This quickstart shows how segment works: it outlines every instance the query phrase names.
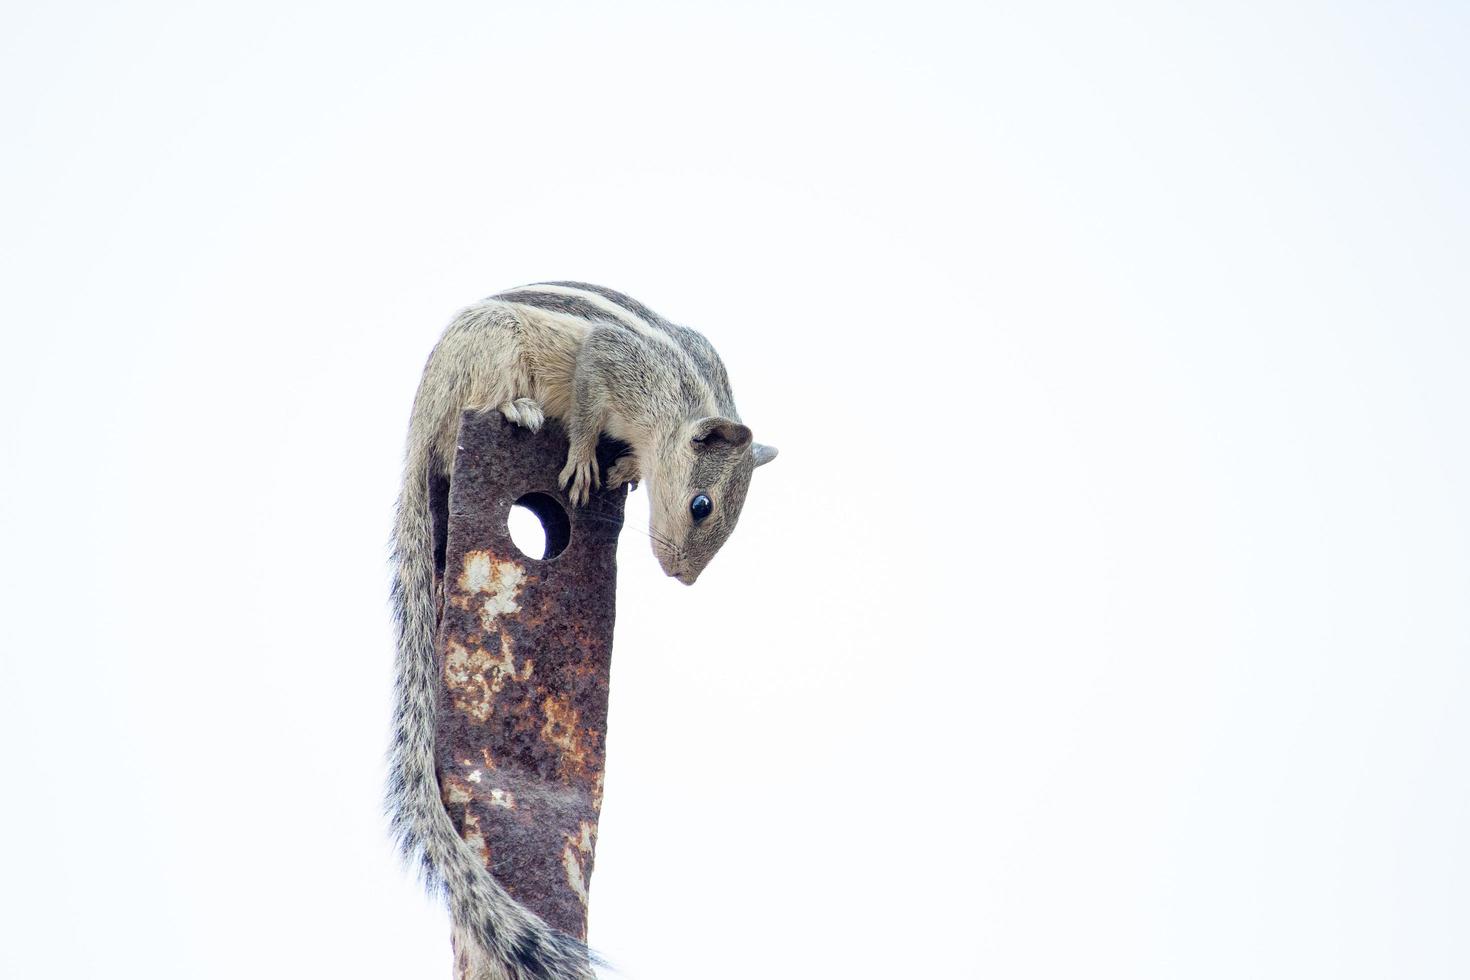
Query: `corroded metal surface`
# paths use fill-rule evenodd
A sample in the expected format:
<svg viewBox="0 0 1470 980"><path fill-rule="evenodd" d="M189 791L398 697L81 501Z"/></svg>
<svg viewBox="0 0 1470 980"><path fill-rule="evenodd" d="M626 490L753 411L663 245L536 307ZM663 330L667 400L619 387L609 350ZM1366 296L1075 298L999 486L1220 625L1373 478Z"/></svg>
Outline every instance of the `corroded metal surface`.
<svg viewBox="0 0 1470 980"><path fill-rule="evenodd" d="M536 435L505 422L496 412L463 416L452 481L431 487L442 548L439 647L443 680L437 740L439 782L446 809L465 840L480 853L493 875L512 895L559 930L586 939L588 887L601 802L615 588L615 548L627 493L623 488L596 492L585 509L573 508L555 483L568 449L564 434L553 422ZM525 496L547 530L548 548L565 547L556 557L539 561L522 555L510 538L507 521L512 506ZM606 466L617 449L605 444L598 453Z"/></svg>

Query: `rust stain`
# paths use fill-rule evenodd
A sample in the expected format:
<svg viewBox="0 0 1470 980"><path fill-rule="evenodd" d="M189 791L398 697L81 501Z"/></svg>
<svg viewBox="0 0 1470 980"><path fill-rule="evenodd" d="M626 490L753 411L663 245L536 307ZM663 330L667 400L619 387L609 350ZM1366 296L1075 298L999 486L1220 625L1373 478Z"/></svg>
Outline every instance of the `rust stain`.
<svg viewBox="0 0 1470 980"><path fill-rule="evenodd" d="M466 842L478 853L483 863L489 866L490 862L490 849L487 841L481 830L479 818L472 812L466 814L462 836Z"/></svg>
<svg viewBox="0 0 1470 980"><path fill-rule="evenodd" d="M446 802L450 804L468 804L474 799L474 795L470 787L462 780L451 774L441 776L441 792Z"/></svg>
<svg viewBox="0 0 1470 980"><path fill-rule="evenodd" d="M530 679L534 664L529 658L518 668L515 661L513 640L509 633L500 633L499 638L500 655L496 657L482 646L466 646L452 640L447 643L443 670L444 682L452 695L454 706L482 722L488 721L494 709L496 696L500 694L508 681L526 682Z"/></svg>
<svg viewBox="0 0 1470 980"><path fill-rule="evenodd" d="M580 716L569 695L561 694L550 694L542 701L541 708L545 720L540 731L542 741L558 750L558 767L563 776L586 774L593 768L585 736L580 724Z"/></svg>

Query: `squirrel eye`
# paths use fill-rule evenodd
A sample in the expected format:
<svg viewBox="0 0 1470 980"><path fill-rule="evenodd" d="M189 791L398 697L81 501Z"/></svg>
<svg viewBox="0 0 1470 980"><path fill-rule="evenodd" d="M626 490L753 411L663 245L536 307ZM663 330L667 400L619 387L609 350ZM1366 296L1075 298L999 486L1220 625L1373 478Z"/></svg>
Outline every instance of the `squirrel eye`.
<svg viewBox="0 0 1470 980"><path fill-rule="evenodd" d="M698 494L691 500L690 507L691 515L696 522L702 521L709 516L713 508L712 502L708 496L704 494Z"/></svg>

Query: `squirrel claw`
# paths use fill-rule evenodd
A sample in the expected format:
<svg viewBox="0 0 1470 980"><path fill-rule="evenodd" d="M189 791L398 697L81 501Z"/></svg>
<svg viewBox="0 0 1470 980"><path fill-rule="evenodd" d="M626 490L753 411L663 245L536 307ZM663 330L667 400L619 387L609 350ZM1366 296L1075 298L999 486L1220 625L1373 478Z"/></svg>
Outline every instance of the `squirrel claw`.
<svg viewBox="0 0 1470 980"><path fill-rule="evenodd" d="M567 493L572 504L578 507L585 506L589 499L592 490L600 487L601 483L595 458L583 460L569 458L567 463L559 475L559 484Z"/></svg>

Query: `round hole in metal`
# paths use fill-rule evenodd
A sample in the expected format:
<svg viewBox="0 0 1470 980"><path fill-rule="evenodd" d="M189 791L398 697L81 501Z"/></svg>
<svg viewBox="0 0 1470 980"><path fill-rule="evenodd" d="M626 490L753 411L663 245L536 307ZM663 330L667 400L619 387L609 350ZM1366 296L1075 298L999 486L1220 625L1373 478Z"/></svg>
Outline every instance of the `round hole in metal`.
<svg viewBox="0 0 1470 980"><path fill-rule="evenodd" d="M521 496L512 507L508 516L508 530L513 543L525 557L541 560L552 559L562 553L570 542L571 529L569 516L559 501L549 494L537 491Z"/></svg>

